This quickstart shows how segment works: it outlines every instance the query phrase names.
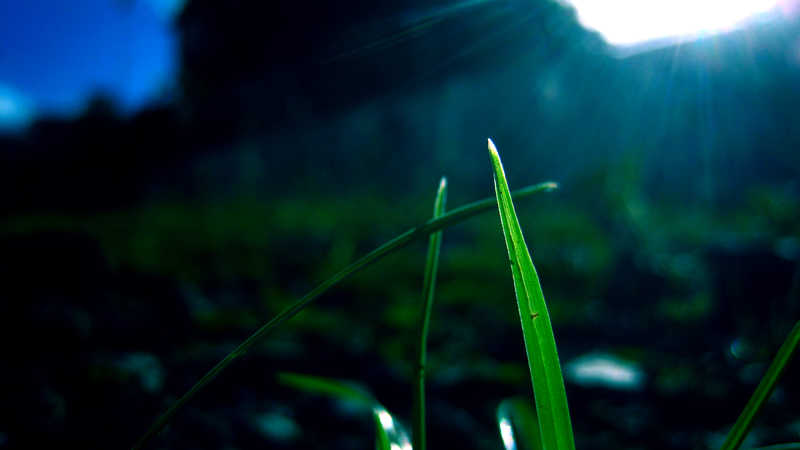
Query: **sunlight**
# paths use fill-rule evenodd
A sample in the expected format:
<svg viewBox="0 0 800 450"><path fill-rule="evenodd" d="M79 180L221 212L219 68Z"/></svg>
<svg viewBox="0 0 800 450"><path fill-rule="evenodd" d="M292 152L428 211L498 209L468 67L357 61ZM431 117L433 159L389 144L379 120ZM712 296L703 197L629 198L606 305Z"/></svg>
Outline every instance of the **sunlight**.
<svg viewBox="0 0 800 450"><path fill-rule="evenodd" d="M576 9L582 25L597 31L612 45L631 45L666 38L694 38L733 30L758 17L775 10L779 0L608 0L603 2L596 0L568 0Z"/></svg>

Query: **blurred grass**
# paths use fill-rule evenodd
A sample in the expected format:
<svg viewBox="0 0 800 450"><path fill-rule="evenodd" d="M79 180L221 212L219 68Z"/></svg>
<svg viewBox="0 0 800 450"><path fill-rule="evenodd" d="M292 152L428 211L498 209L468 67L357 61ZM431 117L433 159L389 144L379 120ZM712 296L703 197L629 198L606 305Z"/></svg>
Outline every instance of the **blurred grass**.
<svg viewBox="0 0 800 450"><path fill-rule="evenodd" d="M112 269L142 272L193 285L215 305L205 317L195 317L202 329L251 331L356 258L428 216L424 201L401 204L365 190L361 195L306 198L287 197L267 199L253 195L235 195L225 201L193 202L177 198L146 202L129 208L86 215L46 212L12 216L0 223L0 238L56 230L80 233L98 240ZM590 203L567 188L523 205L517 212L530 239L530 251L547 291L554 326L579 325L592 320L594 310L607 296L609 276L620 263L621 255L630 251L676 285L680 295L659 299L658 304L648 306L661 319L681 324L701 320L715 307L710 296L708 275L700 254L711 246L746 243L791 253L800 241L800 201L784 189L767 187L754 188L739 205L711 208L650 204L644 196L627 195L637 201L621 202L619 192L600 190ZM401 371L409 370L412 329L418 313L419 275L426 248L420 242L357 275L292 321L298 331L326 337L358 352L373 352ZM501 297L513 296L513 287L507 281L507 257L493 216L476 217L447 231L443 240L437 303L445 320L431 330L430 375L435 377L462 362L475 366L488 363L471 352L487 343L467 331L478 317L490 317L485 331L518 325L514 308L499 309L487 316L487 309ZM242 285L250 286L240 301L227 304L214 292L221 286L240 291Z"/></svg>

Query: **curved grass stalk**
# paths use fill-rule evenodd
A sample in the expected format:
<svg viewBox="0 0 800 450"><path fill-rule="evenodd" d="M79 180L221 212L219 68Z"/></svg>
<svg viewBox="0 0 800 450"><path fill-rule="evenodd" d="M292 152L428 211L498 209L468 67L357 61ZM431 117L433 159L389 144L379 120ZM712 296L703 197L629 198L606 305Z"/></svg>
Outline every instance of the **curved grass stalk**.
<svg viewBox="0 0 800 450"><path fill-rule="evenodd" d="M213 380L229 366L244 355L276 328L294 316L323 294L350 276L373 263L423 237L435 232L449 227L496 207L497 203L494 198L488 198L459 208L407 231L363 257L327 280L270 321L230 353L204 376L160 418L134 446L132 450L140 450L153 440L170 421L197 392ZM553 182L546 182L527 187L514 192L513 196L518 199L529 196L535 193L549 191L556 188L557 184Z"/></svg>
<svg viewBox="0 0 800 450"><path fill-rule="evenodd" d="M413 386L413 417L412 428L413 450L425 450L426 446L425 401L425 374L427 337L435 288L441 244L442 231L438 231L430 235L423 281L423 310L420 328L417 355L414 366L414 373L416 377ZM433 218L437 219L443 215L445 211L447 184L446 178L442 177L435 201Z"/></svg>
<svg viewBox="0 0 800 450"><path fill-rule="evenodd" d="M574 442L565 389L552 328L538 277L529 253L516 215L501 161L496 148L490 138L488 143L493 165L496 193L503 230L508 250L531 375L543 448L547 450L575 450Z"/></svg>
<svg viewBox="0 0 800 450"><path fill-rule="evenodd" d="M723 444L720 450L738 450L752 426L756 417L772 394L787 365L790 361L800 342L800 321L797 322L780 348L775 358L757 387L754 393L735 423ZM797 445L796 443L786 445Z"/></svg>

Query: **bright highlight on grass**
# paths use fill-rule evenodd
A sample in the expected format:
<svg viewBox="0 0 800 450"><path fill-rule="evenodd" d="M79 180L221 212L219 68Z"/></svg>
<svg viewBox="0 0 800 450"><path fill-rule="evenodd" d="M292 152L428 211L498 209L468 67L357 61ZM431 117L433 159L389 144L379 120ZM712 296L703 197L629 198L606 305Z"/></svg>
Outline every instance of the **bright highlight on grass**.
<svg viewBox="0 0 800 450"><path fill-rule="evenodd" d="M609 44L616 45L632 45L665 38L692 38L730 31L759 16L774 11L779 0L573 0L568 0L577 10L580 22L586 27L598 31Z"/></svg>

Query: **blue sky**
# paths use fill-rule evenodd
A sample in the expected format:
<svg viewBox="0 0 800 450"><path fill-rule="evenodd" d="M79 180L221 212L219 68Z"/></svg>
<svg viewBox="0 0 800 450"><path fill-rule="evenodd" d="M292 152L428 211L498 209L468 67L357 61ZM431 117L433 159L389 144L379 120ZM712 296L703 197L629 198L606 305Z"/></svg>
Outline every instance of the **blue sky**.
<svg viewBox="0 0 800 450"><path fill-rule="evenodd" d="M87 100L98 93L104 93L117 100L122 112L134 112L159 98L174 85L178 67L178 39L172 28L172 21L185 0L0 0L0 133L22 129L31 120L41 115L73 116L85 109Z"/></svg>

